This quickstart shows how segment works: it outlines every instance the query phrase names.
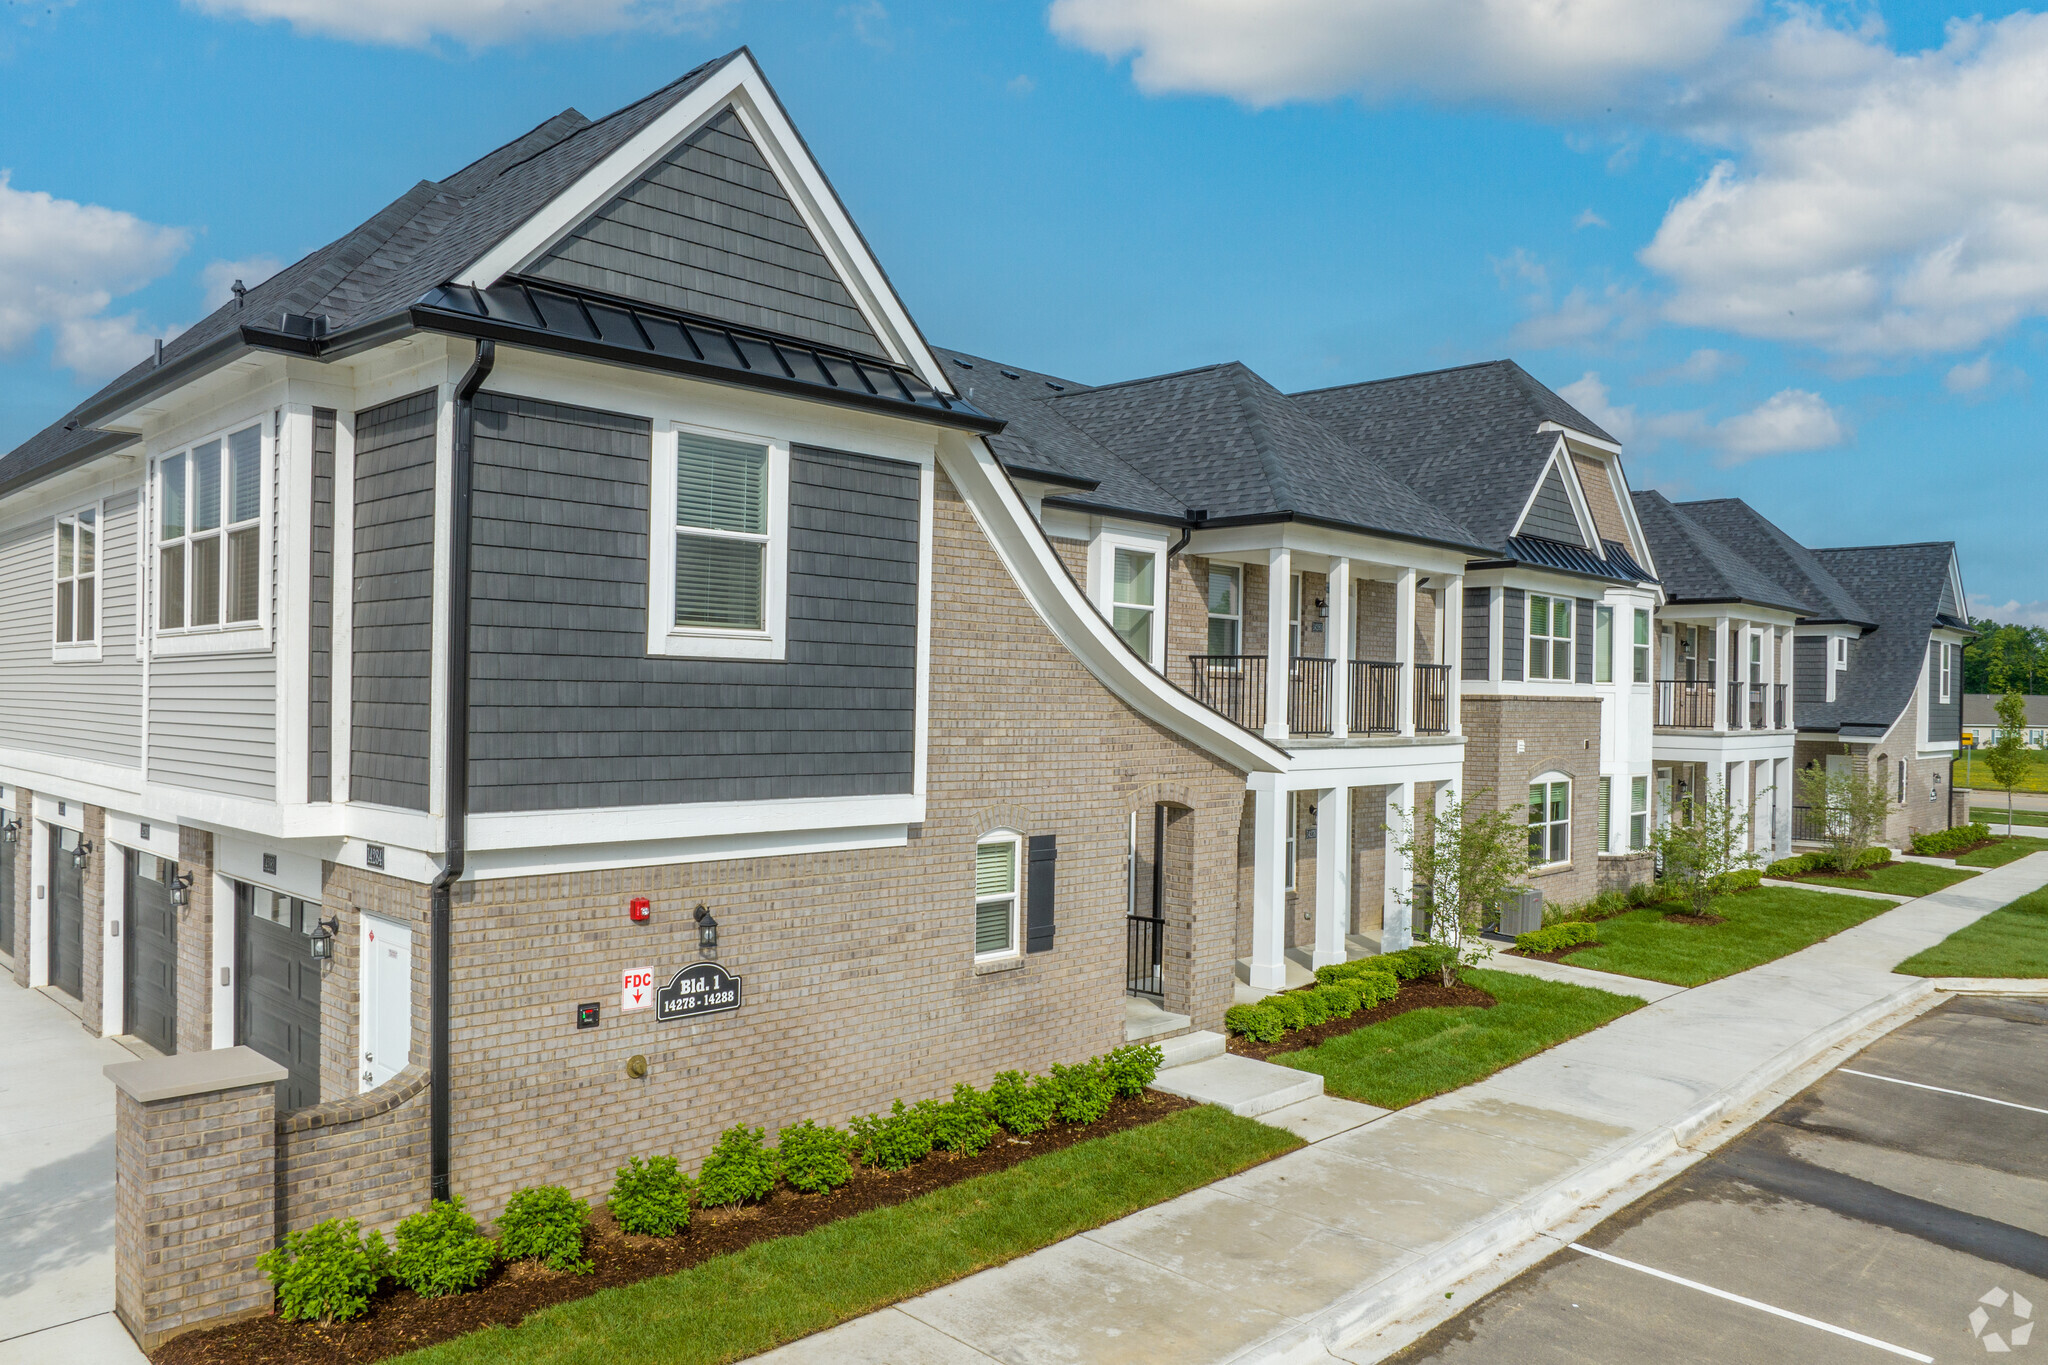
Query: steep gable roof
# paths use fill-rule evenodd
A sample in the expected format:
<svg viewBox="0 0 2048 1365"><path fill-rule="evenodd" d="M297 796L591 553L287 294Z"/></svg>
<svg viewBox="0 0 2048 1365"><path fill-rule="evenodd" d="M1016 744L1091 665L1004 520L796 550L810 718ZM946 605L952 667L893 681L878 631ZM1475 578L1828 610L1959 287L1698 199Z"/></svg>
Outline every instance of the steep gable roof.
<svg viewBox="0 0 2048 1365"><path fill-rule="evenodd" d="M1854 665L1844 674L1827 718L1846 727L1889 727L1910 703L1925 664L1931 631L1943 622L1942 602L1955 558L1955 547L1950 541L1908 545L1818 549L1812 553L1873 614L1876 628L1857 642Z"/></svg>
<svg viewBox="0 0 2048 1365"><path fill-rule="evenodd" d="M1658 565L1660 579L1672 603L1744 602L1806 615L1810 613L1803 595L1774 581L1688 513L1653 489L1632 494L1637 518Z"/></svg>
<svg viewBox="0 0 2048 1365"><path fill-rule="evenodd" d="M1875 617L1816 555L1739 498L1684 502L1673 506L1733 550L1769 581L1779 584L1805 604L1804 615L1809 620L1875 625Z"/></svg>

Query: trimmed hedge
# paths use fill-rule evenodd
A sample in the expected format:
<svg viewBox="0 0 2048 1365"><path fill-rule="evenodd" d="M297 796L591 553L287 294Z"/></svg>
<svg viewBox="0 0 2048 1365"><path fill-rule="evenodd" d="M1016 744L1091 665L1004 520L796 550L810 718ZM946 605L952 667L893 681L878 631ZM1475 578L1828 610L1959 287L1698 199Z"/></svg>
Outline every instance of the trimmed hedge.
<svg viewBox="0 0 2048 1365"><path fill-rule="evenodd" d="M1567 921L1516 936L1515 944L1518 950L1534 953L1546 953L1597 941L1598 931L1594 923L1583 921Z"/></svg>
<svg viewBox="0 0 2048 1365"><path fill-rule="evenodd" d="M1255 1004L1235 1004L1225 1012L1226 1031L1259 1043L1277 1042L1286 1034L1333 1019L1347 1018L1394 998L1400 986L1395 972L1409 967L1409 980L1420 974L1414 959L1399 953L1328 965L1316 970L1317 986L1276 993Z"/></svg>
<svg viewBox="0 0 2048 1365"><path fill-rule="evenodd" d="M1991 838L1989 825L1982 823L1970 823L1945 830L1914 836L1911 842L1912 852L1922 856L1937 856L1951 854Z"/></svg>
<svg viewBox="0 0 2048 1365"><path fill-rule="evenodd" d="M1790 878L1811 873L1834 872L1831 855L1823 851L1814 851L1779 860L1767 865L1762 875L1777 878ZM1851 858L1851 871L1884 865L1892 861L1893 855L1889 848L1879 846L1860 851Z"/></svg>
<svg viewBox="0 0 2048 1365"><path fill-rule="evenodd" d="M1728 894L1755 889L1761 885L1762 873L1753 867L1734 870L1713 878L1709 884L1710 890L1715 894Z"/></svg>

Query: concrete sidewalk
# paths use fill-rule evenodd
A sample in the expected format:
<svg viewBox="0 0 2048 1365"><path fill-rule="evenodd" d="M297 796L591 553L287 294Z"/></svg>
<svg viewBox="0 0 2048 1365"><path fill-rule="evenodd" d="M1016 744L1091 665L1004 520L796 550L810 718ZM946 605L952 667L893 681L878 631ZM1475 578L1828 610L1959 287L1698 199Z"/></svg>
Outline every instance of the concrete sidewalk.
<svg viewBox="0 0 2048 1365"><path fill-rule="evenodd" d="M114 1089L101 1072L106 1063L132 1061L136 1056L115 1041L88 1036L75 1016L52 999L0 977L0 1084L0 1365L144 1365L145 1358L114 1316Z"/></svg>
<svg viewBox="0 0 2048 1365"><path fill-rule="evenodd" d="M760 1357L777 1365L984 1365L988 1362L1294 1362L1375 1360L1556 1247L1548 1233L1591 1226L1612 1207L1690 1163L1710 1141L1792 1093L1840 1055L1934 1003L1934 984L1892 974L1894 964L2048 880L2048 854L2036 854L1886 913L1787 958L1664 999L1481 1082L1349 1130L1242 1174Z"/></svg>

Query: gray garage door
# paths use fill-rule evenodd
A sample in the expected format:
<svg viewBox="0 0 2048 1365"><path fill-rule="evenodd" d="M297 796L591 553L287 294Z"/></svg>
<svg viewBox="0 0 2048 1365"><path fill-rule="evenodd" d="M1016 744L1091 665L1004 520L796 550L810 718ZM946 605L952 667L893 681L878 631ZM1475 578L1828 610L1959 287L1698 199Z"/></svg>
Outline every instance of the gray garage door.
<svg viewBox="0 0 2048 1365"><path fill-rule="evenodd" d="M132 850L126 851L125 1030L167 1054L175 1053L177 913L170 900L170 887L178 872L177 864Z"/></svg>
<svg viewBox="0 0 2048 1365"><path fill-rule="evenodd" d="M49 894L50 910L50 929L48 943L48 973L50 983L75 997L82 997L82 968L84 915L83 896L84 872L75 866L74 857L82 838L73 830L54 828L50 831L51 845Z"/></svg>
<svg viewBox="0 0 2048 1365"><path fill-rule="evenodd" d="M320 1009L321 983L319 964L312 958L308 939L317 928L318 906L261 888L235 883L238 937L237 1040L287 1068L290 1074L279 1087L279 1110L299 1109L319 1103Z"/></svg>
<svg viewBox="0 0 2048 1365"><path fill-rule="evenodd" d="M11 954L15 953L15 858L18 845L0 838L0 950ZM10 812L0 808L0 829L14 818Z"/></svg>

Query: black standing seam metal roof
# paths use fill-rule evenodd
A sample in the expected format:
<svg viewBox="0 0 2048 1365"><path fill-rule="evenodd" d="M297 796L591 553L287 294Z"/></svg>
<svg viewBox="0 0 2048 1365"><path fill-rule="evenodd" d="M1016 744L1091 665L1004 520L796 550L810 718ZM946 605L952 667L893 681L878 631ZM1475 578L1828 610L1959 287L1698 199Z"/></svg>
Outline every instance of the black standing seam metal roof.
<svg viewBox="0 0 2048 1365"><path fill-rule="evenodd" d="M1505 557L1471 565L1475 568L1505 567L1516 564L1549 569L1580 576L1633 584L1657 582L1615 541L1602 541L1608 555L1605 559L1581 546L1534 536L1517 536L1508 538Z"/></svg>

